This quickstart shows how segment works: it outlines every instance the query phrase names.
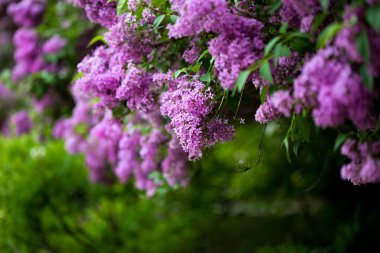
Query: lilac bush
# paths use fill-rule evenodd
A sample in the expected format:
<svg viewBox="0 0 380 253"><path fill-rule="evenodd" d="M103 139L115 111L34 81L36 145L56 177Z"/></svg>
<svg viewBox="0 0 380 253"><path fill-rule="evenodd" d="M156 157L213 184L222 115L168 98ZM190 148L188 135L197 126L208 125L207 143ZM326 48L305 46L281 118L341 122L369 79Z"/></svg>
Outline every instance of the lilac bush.
<svg viewBox="0 0 380 253"><path fill-rule="evenodd" d="M132 178L137 189L145 190L150 197L163 185L176 186L188 183L188 162L200 159L209 147L234 139L236 125L251 120L263 124L283 124L288 130L283 142L289 158L292 149L297 154L298 147L310 141L310 133L317 128L335 129L337 134L336 150L344 143L341 153L352 160L341 168L342 178L356 184L380 182L380 174L378 142L379 136L379 87L380 64L376 57L380 51L379 1L344 1L294 0L260 1L194 0L125 1L87 0L72 0L67 2L81 9L86 17L98 27L97 34L90 44L86 55L77 66L77 75L69 87L75 104L71 116L57 120L53 132L54 137L65 139L66 148L72 153L83 153L93 181L112 182L117 179L124 184ZM15 65L12 70L12 79L19 81L39 73L59 76L65 67L59 59L60 52L70 43L70 39L53 33L41 40L37 27L43 24L43 17L48 2L36 0L23 0L12 3L3 1L8 8L7 13L19 27L13 37ZM55 92L47 90L33 101L38 112L44 111L55 99Z"/></svg>

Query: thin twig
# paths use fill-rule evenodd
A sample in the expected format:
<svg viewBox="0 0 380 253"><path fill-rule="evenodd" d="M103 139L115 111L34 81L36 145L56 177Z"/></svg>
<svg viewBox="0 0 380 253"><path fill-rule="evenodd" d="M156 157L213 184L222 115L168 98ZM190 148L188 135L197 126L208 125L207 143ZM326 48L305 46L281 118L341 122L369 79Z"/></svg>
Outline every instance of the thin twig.
<svg viewBox="0 0 380 253"><path fill-rule="evenodd" d="M243 90L241 92L240 98L239 99L238 106L235 113L234 118L235 121L238 113L238 111L240 107L243 94L244 90L244 87Z"/></svg>
<svg viewBox="0 0 380 253"><path fill-rule="evenodd" d="M216 118L223 104L225 98L225 94L224 92L222 99L218 108L215 114L214 118Z"/></svg>
<svg viewBox="0 0 380 253"><path fill-rule="evenodd" d="M323 174L326 169L330 153L330 150L328 150L324 164L323 168L320 173L319 176L315 182L309 187L303 190L304 192L311 191L320 181L323 175Z"/></svg>
<svg viewBox="0 0 380 253"><path fill-rule="evenodd" d="M261 136L259 144L257 153L258 155L257 159L254 165L254 166L258 166L260 162L261 158L261 147L263 143L264 137L265 137L266 127L267 126L266 123L263 127Z"/></svg>
<svg viewBox="0 0 380 253"><path fill-rule="evenodd" d="M259 165L261 158L261 149L264 139L267 125L265 124L262 129L262 131L258 147L257 154L258 155L257 158L256 162L254 163L252 167L248 165L246 168L242 169L237 169L238 172L245 172L249 170L253 167L255 167Z"/></svg>

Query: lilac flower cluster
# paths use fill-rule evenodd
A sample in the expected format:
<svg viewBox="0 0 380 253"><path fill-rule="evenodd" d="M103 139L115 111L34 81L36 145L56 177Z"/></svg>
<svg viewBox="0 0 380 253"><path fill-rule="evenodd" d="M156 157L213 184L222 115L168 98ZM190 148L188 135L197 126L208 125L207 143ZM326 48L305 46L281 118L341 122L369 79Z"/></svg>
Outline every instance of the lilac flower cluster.
<svg viewBox="0 0 380 253"><path fill-rule="evenodd" d="M350 180L355 185L380 182L380 161L379 157L380 153L380 141L372 142L359 143L352 139L348 139L344 144L341 149L341 153L350 159L352 159L350 163L344 165L341 170L341 177L346 180Z"/></svg>
<svg viewBox="0 0 380 253"><path fill-rule="evenodd" d="M299 28L303 32L309 31L314 17L321 9L320 0L282 0L282 7L280 13L281 18L283 22L288 22L291 27L295 28Z"/></svg>
<svg viewBox="0 0 380 253"><path fill-rule="evenodd" d="M305 106L314 108L313 115L315 124L322 127L336 127L344 123L346 119L350 119L357 128L362 129L368 129L374 127L375 121L375 117L373 114L373 96L363 84L359 75L353 71L347 60L336 48L331 47L320 51L303 66L302 73L294 82L294 98Z"/></svg>
<svg viewBox="0 0 380 253"><path fill-rule="evenodd" d="M16 63L15 67L13 69L13 79L18 80L32 73L40 71L45 68L45 63L43 59L43 54L39 47L38 36L35 30L26 28L21 28L16 31L13 38L13 42L15 46L14 58Z"/></svg>
<svg viewBox="0 0 380 253"><path fill-rule="evenodd" d="M116 14L116 1L111 2L107 0L73 0L73 4L77 6L85 9L87 16L88 17L90 21L98 23L103 26L109 28L116 23L117 19Z"/></svg>
<svg viewBox="0 0 380 253"><path fill-rule="evenodd" d="M255 116L255 120L260 123L262 124L270 122L279 118L280 117L280 113L278 111L274 106L271 100L267 98L267 99L257 110Z"/></svg>
<svg viewBox="0 0 380 253"><path fill-rule="evenodd" d="M195 80L189 80L185 77L173 79L167 92L163 93L161 97L161 111L162 115L170 117L171 121L168 127L178 139L184 151L188 153L190 159L196 159L202 157L202 149L205 147L210 147L217 143L231 140L234 135L234 129L225 121L218 118L209 119L207 116L211 113L213 106L212 102L213 96L210 88L205 88L204 84Z"/></svg>
<svg viewBox="0 0 380 253"><path fill-rule="evenodd" d="M20 26L27 27L33 27L37 25L42 21L42 17L45 11L46 4L46 0L22 0L19 2L13 3L9 5L7 10L9 15L13 17L14 22Z"/></svg>
<svg viewBox="0 0 380 253"><path fill-rule="evenodd" d="M144 9L142 13L142 18L138 20L135 16L130 13L127 13L119 16L116 24L113 25L105 35L105 38L109 46L120 52L120 60L125 63L127 62L140 63L144 58L149 57L153 49L153 41L152 37L153 29L153 23L155 19L154 15L148 9ZM138 29L142 27L142 26L147 27L144 29Z"/></svg>
<svg viewBox="0 0 380 253"><path fill-rule="evenodd" d="M108 48L101 46L96 49L91 56L86 56L78 66L78 71L84 75L76 81L73 87L75 97L82 97L87 98L96 97L100 98L100 105L104 107L116 107L119 101L116 98L116 91L120 85L123 75L122 66L118 60L118 55L112 48Z"/></svg>
<svg viewBox="0 0 380 253"><path fill-rule="evenodd" d="M357 45L357 39L362 32L364 32L368 35L369 49L371 53L372 57L370 57L369 62L368 70L373 77L378 77L380 74L380 64L376 57L373 56L380 54L380 34L370 27L366 23L365 13L363 8L356 7L356 8L347 6L345 10L344 17L344 27L337 36L335 41L335 45L342 50L343 50L351 62L362 64L368 59L364 59L362 55L358 52Z"/></svg>
<svg viewBox="0 0 380 253"><path fill-rule="evenodd" d="M145 112L150 111L154 108L155 104L155 90L157 90L157 86L153 84L153 79L152 74L148 73L141 69L129 64L124 78L121 86L117 90L116 94L116 98L122 101L127 101L127 107L131 110L135 110Z"/></svg>
<svg viewBox="0 0 380 253"><path fill-rule="evenodd" d="M55 71L55 66L44 61L44 56L48 54L55 54L66 45L66 41L57 35L52 37L42 45L40 44L38 35L34 28L41 22L46 6L46 1L42 0L21 0L20 2L10 3L7 9L8 13L20 27L14 34L13 41L15 47L14 58L16 64L13 69L13 80L19 80L30 74L44 70L49 71Z"/></svg>
<svg viewBox="0 0 380 253"><path fill-rule="evenodd" d="M188 49L183 53L182 57L187 63L191 64L195 63L197 59L201 53L201 48L196 44L196 40L192 40L190 44Z"/></svg>
<svg viewBox="0 0 380 253"><path fill-rule="evenodd" d="M10 133L7 134L13 134L13 133L18 136L29 132L33 127L33 122L30 117L27 111L23 110L12 115L9 126L7 126Z"/></svg>

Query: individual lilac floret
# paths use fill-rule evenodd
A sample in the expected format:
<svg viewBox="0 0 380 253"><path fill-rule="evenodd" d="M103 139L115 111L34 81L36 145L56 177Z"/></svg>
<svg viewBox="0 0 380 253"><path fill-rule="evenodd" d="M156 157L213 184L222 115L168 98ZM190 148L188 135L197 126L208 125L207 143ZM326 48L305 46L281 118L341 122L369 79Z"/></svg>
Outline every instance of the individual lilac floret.
<svg viewBox="0 0 380 253"><path fill-rule="evenodd" d="M46 2L45 0L22 0L21 2L15 3L10 4L7 10L9 15L13 17L14 22L21 26L28 27L33 27L39 24L42 20L43 13L45 12L45 8Z"/></svg>
<svg viewBox="0 0 380 253"><path fill-rule="evenodd" d="M16 113L11 117L11 122L13 128L14 126L15 134L18 136L28 133L33 127L33 123L27 111L20 111Z"/></svg>
<svg viewBox="0 0 380 253"><path fill-rule="evenodd" d="M380 142L373 142L359 143L355 140L349 138L343 145L341 149L341 153L351 159L350 163L344 165L341 169L341 175L342 179L349 180L355 185L370 183L375 183L380 182L380 159L378 159L380 152Z"/></svg>
<svg viewBox="0 0 380 253"><path fill-rule="evenodd" d="M350 119L358 129L368 129L373 127L375 123L375 118L373 112L373 101L374 97L363 84L359 75L353 71L346 58L342 56L338 49L330 47L320 51L303 66L302 73L294 82L294 99L302 104L303 106L313 108L312 112L315 124L322 127L336 127L345 122L345 120Z"/></svg>
<svg viewBox="0 0 380 253"><path fill-rule="evenodd" d="M66 44L66 40L57 35L55 35L45 42L42 48L43 53L46 54L55 54L59 52Z"/></svg>

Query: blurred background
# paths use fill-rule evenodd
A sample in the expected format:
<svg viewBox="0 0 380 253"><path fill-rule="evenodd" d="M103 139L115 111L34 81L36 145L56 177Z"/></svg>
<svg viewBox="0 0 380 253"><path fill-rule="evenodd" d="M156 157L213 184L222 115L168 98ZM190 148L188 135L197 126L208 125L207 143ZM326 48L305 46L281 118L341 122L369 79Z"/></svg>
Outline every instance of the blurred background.
<svg viewBox="0 0 380 253"><path fill-rule="evenodd" d="M233 142L219 145L207 153L204 160L190 164L192 178L187 188L173 189L163 186L155 196L150 198L134 189L132 181L126 185L117 184L111 186L89 183L82 156L67 155L61 141L48 141L43 144L37 143L32 135L0 139L0 252L208 252L374 252L380 241L379 227L380 223L379 185L355 186L340 179L339 170L342 158L332 153L324 153L329 142L328 133L319 136L319 140L302 148L297 159L289 163L283 148L279 145L283 136L277 124L267 126L264 137L261 127L247 125L237 130L237 138ZM261 157L257 167L258 149L262 136Z"/></svg>

